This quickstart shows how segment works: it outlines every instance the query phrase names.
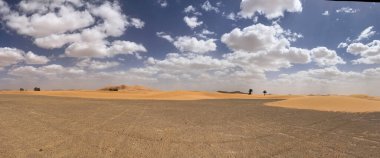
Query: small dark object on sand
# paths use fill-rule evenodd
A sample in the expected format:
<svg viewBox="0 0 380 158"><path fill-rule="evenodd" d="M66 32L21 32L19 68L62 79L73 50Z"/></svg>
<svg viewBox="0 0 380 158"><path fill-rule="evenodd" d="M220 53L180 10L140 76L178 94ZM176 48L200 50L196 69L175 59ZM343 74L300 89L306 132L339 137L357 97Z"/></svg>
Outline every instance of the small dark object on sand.
<svg viewBox="0 0 380 158"><path fill-rule="evenodd" d="M248 95L252 95L253 90L251 89L249 89L249 91Z"/></svg>

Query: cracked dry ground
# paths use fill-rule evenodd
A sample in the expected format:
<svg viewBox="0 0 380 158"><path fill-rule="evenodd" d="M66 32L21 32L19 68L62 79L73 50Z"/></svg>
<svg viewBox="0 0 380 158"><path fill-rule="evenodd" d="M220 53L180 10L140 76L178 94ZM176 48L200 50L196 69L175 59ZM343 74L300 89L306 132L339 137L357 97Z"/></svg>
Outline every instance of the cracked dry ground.
<svg viewBox="0 0 380 158"><path fill-rule="evenodd" d="M211 100L189 101L147 101L82 99L36 96L10 95L0 95L0 157L145 157L286 157L378 157L380 153L380 113L352 113L322 112L307 110L300 110L263 106L265 102L277 100Z"/></svg>

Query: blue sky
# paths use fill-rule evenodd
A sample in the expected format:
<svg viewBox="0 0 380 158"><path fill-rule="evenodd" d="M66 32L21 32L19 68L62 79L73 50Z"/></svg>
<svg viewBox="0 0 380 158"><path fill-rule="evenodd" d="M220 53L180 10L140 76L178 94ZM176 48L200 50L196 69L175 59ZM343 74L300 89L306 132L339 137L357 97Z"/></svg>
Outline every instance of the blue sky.
<svg viewBox="0 0 380 158"><path fill-rule="evenodd" d="M139 0L107 1L60 0L56 1L0 0L0 89L16 89L22 87L30 88L37 86L47 89L93 89L112 84L138 84L168 90L180 89L201 90L244 90L252 88L259 92L264 88L274 93L328 93L351 94L362 93L380 96L380 90L374 88L379 85L380 73L380 46L379 35L380 4L370 3L320 1L306 0L245 0L241 1L199 0L188 1L174 0L159 0L143 1Z"/></svg>

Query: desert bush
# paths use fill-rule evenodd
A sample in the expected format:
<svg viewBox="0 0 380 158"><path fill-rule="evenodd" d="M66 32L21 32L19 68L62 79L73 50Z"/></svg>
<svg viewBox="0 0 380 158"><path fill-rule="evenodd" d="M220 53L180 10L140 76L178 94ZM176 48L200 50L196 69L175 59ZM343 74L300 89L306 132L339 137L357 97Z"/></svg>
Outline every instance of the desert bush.
<svg viewBox="0 0 380 158"><path fill-rule="evenodd" d="M25 91L25 89L24 88L20 88L20 91Z"/></svg>
<svg viewBox="0 0 380 158"><path fill-rule="evenodd" d="M41 91L41 89L37 87L36 88L35 86L34 91Z"/></svg>
<svg viewBox="0 0 380 158"><path fill-rule="evenodd" d="M120 89L116 88L109 88L109 91L118 91Z"/></svg>

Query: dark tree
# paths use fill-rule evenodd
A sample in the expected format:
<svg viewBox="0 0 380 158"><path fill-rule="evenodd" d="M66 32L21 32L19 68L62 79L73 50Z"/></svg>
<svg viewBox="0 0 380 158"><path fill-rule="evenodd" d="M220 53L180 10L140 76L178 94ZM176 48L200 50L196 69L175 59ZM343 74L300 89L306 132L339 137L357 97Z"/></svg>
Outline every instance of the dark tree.
<svg viewBox="0 0 380 158"><path fill-rule="evenodd" d="M249 93L247 94L252 95L253 90L251 89L249 89Z"/></svg>
<svg viewBox="0 0 380 158"><path fill-rule="evenodd" d="M24 88L20 88L20 91L25 91L25 89Z"/></svg>
<svg viewBox="0 0 380 158"><path fill-rule="evenodd" d="M263 92L264 96L268 93L267 92L265 89Z"/></svg>
<svg viewBox="0 0 380 158"><path fill-rule="evenodd" d="M116 88L109 88L109 91L118 91L120 89Z"/></svg>
<svg viewBox="0 0 380 158"><path fill-rule="evenodd" d="M35 86L34 91L41 91L41 89L37 87L36 88Z"/></svg>

